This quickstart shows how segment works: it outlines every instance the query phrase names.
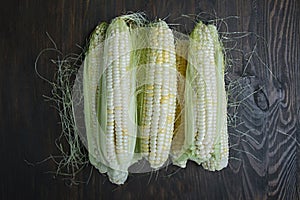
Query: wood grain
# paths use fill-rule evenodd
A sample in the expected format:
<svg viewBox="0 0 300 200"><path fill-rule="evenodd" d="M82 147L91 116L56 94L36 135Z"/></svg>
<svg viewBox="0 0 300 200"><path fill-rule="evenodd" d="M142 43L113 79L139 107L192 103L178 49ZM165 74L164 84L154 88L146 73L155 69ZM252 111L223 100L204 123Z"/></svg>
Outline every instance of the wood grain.
<svg viewBox="0 0 300 200"><path fill-rule="evenodd" d="M52 0L26 0L20 1L12 0L7 2L0 9L0 52L2 56L0 71L0 116L0 149L2 163L0 173L0 199L211 199L221 200L232 199L300 199L299 151L300 113L300 2L296 0L238 0L168 1L148 0L144 1L130 0L125 1L89 0L66 1ZM105 176L100 174L90 166L78 175L78 180L83 181L87 180L92 172L89 183L69 187L65 181L46 172L55 170L55 164L49 161L38 165L27 164L24 160L34 163L58 152L54 143L60 132L59 117L54 109L43 99L42 95L50 95L51 86L39 78L34 71L34 63L37 55L42 49L53 46L46 33L51 36L63 53L81 53L76 44L83 47L90 33L99 21L109 21L114 17L129 11L144 11L150 19L165 18L177 31L190 32L193 27L193 16L202 13L203 18L216 16L224 20L221 30L252 33L245 37L237 37L235 49L228 51L232 61L228 71L227 84L232 87L229 94L230 103L240 102L238 107L230 107L229 111L239 125L231 123L229 129L231 150L229 167L217 173L208 172L191 162L185 170L171 166L158 172L131 175L125 185L121 186L112 185ZM56 53L49 53L39 60L39 72L51 79L55 72L55 67L50 64L50 59L57 57ZM230 48L234 43L228 41L224 43L226 48ZM192 19L181 17L182 14L192 15ZM185 24L180 26L174 24Z"/></svg>

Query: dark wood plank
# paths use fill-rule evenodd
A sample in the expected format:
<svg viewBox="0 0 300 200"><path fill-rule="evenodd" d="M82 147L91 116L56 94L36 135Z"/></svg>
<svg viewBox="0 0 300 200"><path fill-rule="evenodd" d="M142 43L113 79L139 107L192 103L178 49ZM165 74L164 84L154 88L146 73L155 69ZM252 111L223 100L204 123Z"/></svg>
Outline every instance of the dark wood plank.
<svg viewBox="0 0 300 200"><path fill-rule="evenodd" d="M266 36L269 46L268 50L269 52L268 56L270 69L275 77L268 78L272 84L268 84L268 88L270 99L271 108L268 118L268 125L265 130L272 134L268 134L268 187L269 185L268 195L277 199L297 199L297 189L299 186L297 182L297 151L298 144L297 143L296 126L297 118L296 111L297 107L295 94L298 86L294 84L299 77L299 72L297 75L295 66L297 61L297 55L295 50L299 45L299 41L297 42L296 34L299 24L299 15L291 16L291 14L299 13L299 1L274 1L267 4L268 12L269 32Z"/></svg>
<svg viewBox="0 0 300 200"><path fill-rule="evenodd" d="M297 141L300 133L300 81L300 42L299 38L300 26L300 2L296 0L279 1L261 0L247 0L161 1L155 0L139 1L135 0L121 1L92 0L64 1L55 0L47 1L12 0L5 3L0 9L0 50L2 57L0 71L0 116L0 150L2 159L0 189L0 199L172 199L299 199L299 145ZM84 46L90 33L99 21L110 21L113 17L123 14L128 11L144 11L150 19L165 18L169 24L186 24L182 26L172 25L177 31L188 32L192 30L193 23L191 19L181 17L181 14L202 14L224 18L229 32L251 32L249 36L237 39L236 49L241 49L243 53L233 50L229 52L235 59L228 71L228 78L238 79L235 83L226 83L239 86L229 94L231 100L242 102L237 110L229 109L230 114L236 114L243 123L236 127L231 124L229 128L230 133L231 155L229 167L217 173L208 172L190 162L185 170L171 166L158 172L143 174L132 174L124 186L115 186L108 182L107 177L100 174L89 165L77 178L82 181L87 180L91 169L92 173L89 183L70 187L63 180L45 172L55 170L55 164L49 161L35 166L28 164L23 160L33 162L40 161L49 155L58 153L54 143L60 132L59 117L54 109L43 99L42 94L50 95L50 85L38 78L34 70L34 64L36 57L41 50L53 46L45 33L48 32L64 54L82 52L76 45ZM58 56L54 53L49 53L39 60L39 70L45 76L51 79L55 72L55 68L48 59ZM225 43L225 47L230 47L231 43ZM244 53L253 51L255 48L255 54ZM225 28L224 23L221 30Z"/></svg>

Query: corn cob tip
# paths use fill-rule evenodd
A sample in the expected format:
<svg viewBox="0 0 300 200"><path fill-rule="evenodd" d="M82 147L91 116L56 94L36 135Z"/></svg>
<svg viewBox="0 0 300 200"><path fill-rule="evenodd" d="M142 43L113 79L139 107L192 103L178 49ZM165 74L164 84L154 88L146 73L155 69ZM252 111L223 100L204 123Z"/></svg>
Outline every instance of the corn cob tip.
<svg viewBox="0 0 300 200"><path fill-rule="evenodd" d="M87 52L88 54L89 50L92 50L98 46L102 41L103 43L103 34L104 36L108 26L109 25L105 22L101 22L100 24L96 26L96 27L92 33L89 41L89 49Z"/></svg>

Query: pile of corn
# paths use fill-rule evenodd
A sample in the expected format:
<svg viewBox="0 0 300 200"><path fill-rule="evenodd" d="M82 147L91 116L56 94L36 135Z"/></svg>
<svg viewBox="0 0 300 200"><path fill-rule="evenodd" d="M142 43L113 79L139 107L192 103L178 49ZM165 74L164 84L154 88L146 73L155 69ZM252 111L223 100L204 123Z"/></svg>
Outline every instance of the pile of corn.
<svg viewBox="0 0 300 200"><path fill-rule="evenodd" d="M141 18L137 20L128 15L115 18L109 25L105 23L99 24L91 35L89 45L83 65L83 82L84 114L88 152L90 161L101 173L107 173L110 181L116 184L123 184L127 179L129 167L142 159L146 160L154 171L166 164L168 160L181 167L185 167L187 160L192 160L210 171L220 170L227 166L229 152L227 126L227 102L224 81L224 58L222 46L219 40L217 29L214 25L205 25L200 21L195 27L191 34L185 40L178 38L163 19L149 23Z"/></svg>

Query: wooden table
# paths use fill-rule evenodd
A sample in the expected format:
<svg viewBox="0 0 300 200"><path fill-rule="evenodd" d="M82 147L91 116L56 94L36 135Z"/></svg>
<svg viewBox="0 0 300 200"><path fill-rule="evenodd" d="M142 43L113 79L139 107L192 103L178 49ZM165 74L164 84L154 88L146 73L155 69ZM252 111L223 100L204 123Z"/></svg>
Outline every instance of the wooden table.
<svg viewBox="0 0 300 200"><path fill-rule="evenodd" d="M60 0L9 0L2 3L0 10L0 53L1 57L0 78L0 134L1 169L0 174L0 199L208 199L212 200L233 199L299 199L299 152L300 88L300 2L296 0L246 0L158 1L150 0L142 1L68 0L64 1ZM226 23L229 32L252 33L242 38L242 34L228 35L236 38L236 45L229 55L234 61L228 71L228 77L238 80L239 90L232 90L230 97L232 102L240 102L238 109L228 109L231 115L236 114L238 120L243 122L236 127L229 126L231 150L229 167L217 173L208 172L191 162L184 171L172 166L153 173L131 175L124 186L116 186L108 182L107 178L89 166L77 176L77 180L85 181L89 178L89 183L70 186L62 179L46 172L55 171L56 165L50 161L32 165L44 159L51 154L55 156L58 152L54 142L61 132L58 114L41 95L50 95L51 86L36 75L34 68L35 59L41 50L53 46L46 33L50 35L58 47L64 54L81 52L77 45L84 46L89 35L99 21L107 21L127 11L144 11L151 20L164 17L169 24L184 24L184 26L172 26L181 31L190 32L193 26L193 18L182 17L182 14L191 15L206 13L206 17L216 16L224 19L223 31ZM50 64L50 58L57 58L57 54L49 53L39 60L39 72L51 79L55 72L55 67ZM233 44L225 43L226 48Z"/></svg>

